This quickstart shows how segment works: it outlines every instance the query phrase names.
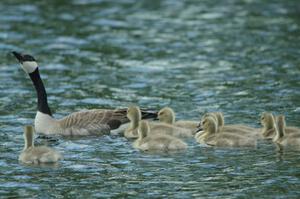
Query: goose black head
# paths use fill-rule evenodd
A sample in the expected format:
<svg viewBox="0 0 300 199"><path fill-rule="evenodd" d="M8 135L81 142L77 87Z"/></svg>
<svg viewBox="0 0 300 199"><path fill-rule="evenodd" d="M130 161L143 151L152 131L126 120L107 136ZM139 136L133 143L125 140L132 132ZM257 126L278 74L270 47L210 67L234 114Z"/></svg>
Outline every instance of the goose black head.
<svg viewBox="0 0 300 199"><path fill-rule="evenodd" d="M22 67L26 73L31 73L35 71L38 66L38 65L34 57L30 55L24 55L20 53L14 51L13 53L12 51L13 54L17 59L20 63Z"/></svg>

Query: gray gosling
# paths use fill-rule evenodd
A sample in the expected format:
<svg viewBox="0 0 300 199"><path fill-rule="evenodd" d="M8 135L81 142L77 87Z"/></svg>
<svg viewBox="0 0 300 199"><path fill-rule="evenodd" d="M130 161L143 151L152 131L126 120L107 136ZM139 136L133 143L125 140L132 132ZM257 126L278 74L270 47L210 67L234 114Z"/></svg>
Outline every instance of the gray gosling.
<svg viewBox="0 0 300 199"><path fill-rule="evenodd" d="M226 131L224 131L218 132L218 125L216 119L213 117L207 116L209 117L205 117L203 121L202 119L202 123L203 133L195 140L198 142L204 144L221 147L252 147L256 146L256 139L255 139L237 134L232 134Z"/></svg>
<svg viewBox="0 0 300 199"><path fill-rule="evenodd" d="M149 125L151 130L151 134L164 134L174 136L180 138L184 138L193 137L191 130L178 127L168 124L164 123L151 122ZM138 136L137 132L138 124L141 119L140 109L136 106L133 106L128 109L127 116L129 118L130 122L130 127L125 130L124 135L127 138L137 138Z"/></svg>
<svg viewBox="0 0 300 199"><path fill-rule="evenodd" d="M277 129L276 134L273 139L273 142L277 143L284 146L288 146L299 147L300 149L300 133L287 134L286 131L286 127L285 118L283 115L279 115L276 119L277 119Z"/></svg>
<svg viewBox="0 0 300 199"><path fill-rule="evenodd" d="M58 152L51 148L45 146L41 146L35 147L34 144L34 130L32 126L25 126L24 131L24 136L25 144L24 148L19 157L19 161L20 161L27 164L31 164L50 163L55 163L60 160L62 159L62 155Z"/></svg>
<svg viewBox="0 0 300 199"><path fill-rule="evenodd" d="M261 131L262 136L267 139L272 139L277 133L277 126L275 120L275 118L272 113L264 112L261 115L261 116L260 120L263 127Z"/></svg>
<svg viewBox="0 0 300 199"><path fill-rule="evenodd" d="M138 139L136 139L133 143L133 147L143 151L166 151L183 150L187 148L187 144L181 140L175 137L163 134L151 134L151 130L148 122L143 120L144 121L140 121L138 129Z"/></svg>
<svg viewBox="0 0 300 199"><path fill-rule="evenodd" d="M198 127L200 122L198 121L183 120L175 121L176 120L176 116L175 113L172 108L168 107L166 107L162 109L158 112L158 117L159 121L165 123L177 126L178 127L189 129L194 133L195 131Z"/></svg>

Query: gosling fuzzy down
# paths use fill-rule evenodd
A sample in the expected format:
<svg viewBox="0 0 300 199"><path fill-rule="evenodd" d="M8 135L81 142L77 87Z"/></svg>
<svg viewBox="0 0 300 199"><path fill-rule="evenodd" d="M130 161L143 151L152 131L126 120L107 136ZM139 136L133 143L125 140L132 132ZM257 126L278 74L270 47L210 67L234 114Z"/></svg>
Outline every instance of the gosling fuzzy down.
<svg viewBox="0 0 300 199"><path fill-rule="evenodd" d="M281 145L286 147L288 146L300 148L300 133L293 133L287 134L286 131L286 126L285 117L282 115L280 115L276 117L277 129L276 134L273 138L273 142L274 142Z"/></svg>
<svg viewBox="0 0 300 199"><path fill-rule="evenodd" d="M32 126L25 126L24 131L24 136L25 144L24 148L19 157L19 161L28 164L52 163L56 163L58 161L62 159L62 155L60 153L53 149L45 146L41 146L35 147L34 144L34 130Z"/></svg>
<svg viewBox="0 0 300 199"><path fill-rule="evenodd" d="M259 129L258 129L241 124L227 124L225 125L224 117L222 113L220 112L212 112L204 115L202 118L209 116L213 117L217 122L218 128L218 132L226 132L234 134L244 135L244 136L260 138L259 131Z"/></svg>
<svg viewBox="0 0 300 199"><path fill-rule="evenodd" d="M255 139L245 136L238 134L232 134L229 132L222 130L224 131L219 131L218 129L218 125L216 120L215 117L207 116L209 117L205 117L202 121L202 125L203 131L197 138L196 136L196 141L200 143L214 146L223 147L252 147L256 146L256 139Z"/></svg>
<svg viewBox="0 0 300 199"><path fill-rule="evenodd" d="M200 121L183 120L175 121L176 120L176 116L174 111L173 109L169 107L166 107L162 109L158 112L158 118L160 122L165 123L179 127L183 128L190 129L193 134L198 127L200 122Z"/></svg>
<svg viewBox="0 0 300 199"><path fill-rule="evenodd" d="M192 131L188 129L177 127L169 124L157 122L150 122L149 125L151 130L151 134L163 134L173 136L180 138L188 138L193 136ZM139 107L135 106L133 106L128 108L127 115L130 121L130 126L125 131L124 136L128 138L137 138L138 136L137 132L138 126L138 124L141 120L141 116Z"/></svg>
<svg viewBox="0 0 300 199"><path fill-rule="evenodd" d="M263 127L261 131L262 136L267 139L272 139L277 133L277 126L275 120L275 118L273 114L268 112L263 112L261 115L260 119L262 127Z"/></svg>
<svg viewBox="0 0 300 199"><path fill-rule="evenodd" d="M183 150L187 148L187 144L185 143L181 140L175 137L167 135L159 134L151 134L151 130L148 122L146 121L141 121L140 123L139 121L138 134L138 139L136 139L133 143L133 147L143 151L170 151Z"/></svg>

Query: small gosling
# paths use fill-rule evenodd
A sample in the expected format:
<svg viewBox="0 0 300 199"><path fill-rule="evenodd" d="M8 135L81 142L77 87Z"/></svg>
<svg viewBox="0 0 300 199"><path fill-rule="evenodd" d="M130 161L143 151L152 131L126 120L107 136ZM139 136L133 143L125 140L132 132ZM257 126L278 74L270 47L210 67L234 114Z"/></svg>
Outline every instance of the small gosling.
<svg viewBox="0 0 300 199"><path fill-rule="evenodd" d="M197 142L202 143L209 145L223 147L251 147L256 146L256 139L251 138L237 134L231 134L230 132L224 131L218 132L218 125L216 119L213 117L208 116L207 118L206 116L202 122L203 132L204 130L203 134L198 137Z"/></svg>
<svg viewBox="0 0 300 199"><path fill-rule="evenodd" d="M151 134L165 134L181 138L185 138L192 137L193 135L191 130L178 127L168 124L163 123L151 122L149 125L151 130ZM127 116L130 120L130 124L129 128L125 130L124 135L127 138L136 138L138 137L137 128L138 130L138 125L141 120L141 113L139 107L135 106L133 106L128 108Z"/></svg>
<svg viewBox="0 0 300 199"><path fill-rule="evenodd" d="M260 135L258 134L259 130L255 128L254 128L241 124L235 124L225 125L224 117L222 113L220 112L211 112L213 113L208 113L203 116L204 117L208 116L212 116L217 120L218 128L218 132L225 131L229 133L238 133L247 136L253 137L257 137Z"/></svg>
<svg viewBox="0 0 300 199"><path fill-rule="evenodd" d="M276 119L277 119L277 128L276 134L273 139L273 142L277 143L284 146L290 146L299 147L300 149L300 133L289 134L289 136L286 132L286 127L285 118L283 115L279 115Z"/></svg>
<svg viewBox="0 0 300 199"><path fill-rule="evenodd" d="M183 150L187 148L187 144L178 138L167 135L159 134L151 134L151 130L148 122L146 121L142 121L139 123L138 132L138 139L136 139L133 143L133 147L143 151L166 151Z"/></svg>
<svg viewBox="0 0 300 199"><path fill-rule="evenodd" d="M193 132L198 128L200 122L196 121L184 120L175 121L176 118L175 113L172 108L168 107L166 107L162 109L158 112L158 117L159 121L165 123L177 126L178 127L189 129Z"/></svg>
<svg viewBox="0 0 300 199"><path fill-rule="evenodd" d="M45 146L41 146L35 147L34 144L34 130L32 126L25 126L24 131L24 136L25 144L24 148L19 157L19 161L28 164L51 163L55 163L60 160L62 159L62 155L58 152L51 148Z"/></svg>

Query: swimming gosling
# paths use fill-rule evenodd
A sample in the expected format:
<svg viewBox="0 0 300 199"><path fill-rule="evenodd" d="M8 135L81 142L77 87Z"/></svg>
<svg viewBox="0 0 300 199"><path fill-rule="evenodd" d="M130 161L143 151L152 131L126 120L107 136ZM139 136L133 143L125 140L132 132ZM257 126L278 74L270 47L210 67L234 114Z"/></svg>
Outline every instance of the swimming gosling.
<svg viewBox="0 0 300 199"><path fill-rule="evenodd" d="M223 147L251 147L256 146L256 139L237 134L231 134L230 132L224 131L218 132L218 125L216 119L213 117L205 117L203 121L202 122L203 134L199 136L196 140L196 141L200 143L204 143L208 145Z"/></svg>
<svg viewBox="0 0 300 199"><path fill-rule="evenodd" d="M277 143L284 146L291 146L300 148L300 133L288 134L286 132L286 126L285 117L282 115L278 115L276 119L277 119L277 129L276 134L273 139L273 142Z"/></svg>
<svg viewBox="0 0 300 199"><path fill-rule="evenodd" d="M25 126L24 131L24 136L25 144L24 148L19 157L19 161L20 161L27 164L31 164L50 163L55 163L60 160L62 159L62 155L58 152L55 150L46 146L41 146L35 147L34 144L34 130L32 126Z"/></svg>
<svg viewBox="0 0 300 199"><path fill-rule="evenodd" d="M164 123L150 122L149 125L151 130L151 134L164 134L174 136L180 138L186 138L193 137L192 131L191 130L178 127L168 124ZM130 124L129 128L125 130L124 136L128 138L137 138L138 136L137 132L138 124L141 120L140 111L139 107L135 106L133 106L128 109L127 116L130 120Z"/></svg>
<svg viewBox="0 0 300 199"><path fill-rule="evenodd" d="M189 129L194 133L197 128L198 128L200 121L196 121L184 120L175 121L176 119L175 113L172 108L168 107L166 107L162 109L158 112L158 117L159 121L165 123L177 126L178 127Z"/></svg>
<svg viewBox="0 0 300 199"><path fill-rule="evenodd" d="M181 140L175 137L167 135L161 134L151 134L151 130L148 122L143 120L139 123L138 132L138 139L136 139L133 143L133 147L143 151L166 151L183 150L187 148L187 144Z"/></svg>

